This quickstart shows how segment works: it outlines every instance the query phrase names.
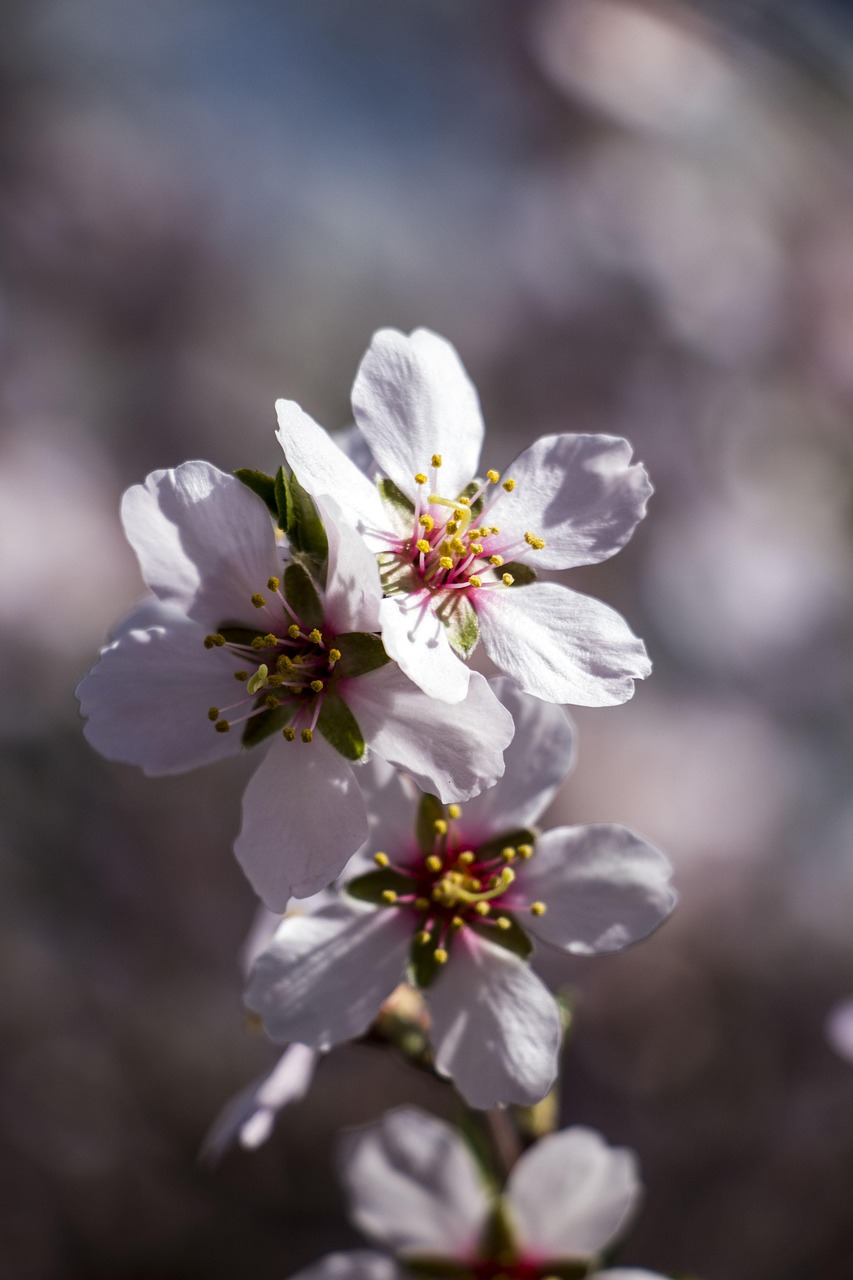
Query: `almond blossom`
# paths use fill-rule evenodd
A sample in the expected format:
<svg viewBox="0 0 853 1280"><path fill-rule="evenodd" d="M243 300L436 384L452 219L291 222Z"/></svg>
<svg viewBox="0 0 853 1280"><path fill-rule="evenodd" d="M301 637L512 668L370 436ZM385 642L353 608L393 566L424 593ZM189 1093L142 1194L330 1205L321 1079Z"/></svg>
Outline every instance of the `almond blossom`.
<svg viewBox="0 0 853 1280"><path fill-rule="evenodd" d="M438 1073L450 1077L470 1105L482 1108L508 1103L533 1104L547 1093L556 1076L562 1024L556 1000L529 963L536 941L578 956L615 951L649 934L672 910L671 866L663 854L626 828L610 825L559 828L540 835L532 825L548 805L572 764L572 729L562 709L526 695L503 676L491 684L517 728L501 782L464 806L443 804L434 796L416 797L408 780L378 761L369 768L370 836L345 870L334 891L315 900L306 914L285 918L253 967L245 998L275 1042L297 1041L321 1049L364 1033L384 1000L405 976L423 991L431 1020L430 1037Z"/></svg>
<svg viewBox="0 0 853 1280"><path fill-rule="evenodd" d="M330 494L379 557L385 594L380 611L384 648L426 693L451 703L464 699L470 678L466 663L481 637L488 657L530 694L549 701L595 706L620 704L632 696L635 680L649 675L651 667L643 644L614 609L554 582L537 582L537 573L601 562L623 547L644 514L651 487L642 465L631 463L631 447L624 439L603 435L545 435L518 457L503 479L492 467L478 474L484 426L477 395L452 345L423 328L408 336L387 328L376 333L356 375L351 401L362 444L356 451L350 438L344 452L294 401L278 401L278 436L287 459L311 494Z"/></svg>
<svg viewBox="0 0 853 1280"><path fill-rule="evenodd" d="M467 1145L449 1125L415 1108L401 1108L384 1115L378 1122L346 1135L340 1146L340 1166L354 1224L386 1252L360 1250L333 1254L298 1273L294 1280L403 1280L407 1276L436 1275L484 1280L542 1280L554 1276L595 1280L664 1280L659 1274L636 1268L599 1269L602 1254L623 1234L637 1209L641 1188L634 1155L628 1149L611 1147L593 1130L578 1125L545 1137L516 1161L501 1195L489 1191Z"/></svg>
<svg viewBox="0 0 853 1280"><path fill-rule="evenodd" d="M173 774L266 743L266 750L244 794L242 828L234 850L254 888L272 910L282 910L291 895L311 895L336 876L367 835L367 816L354 765L366 758L368 747L444 797L473 796L503 773L502 752L512 737L513 724L480 675L473 678L466 702L452 710L424 695L388 658L377 635L382 594L376 562L357 533L340 520L332 499L309 500L291 477L289 545L274 527L268 507L246 484L205 462L189 462L173 470L155 472L123 496L122 519L146 583L158 601L127 621L78 689L87 740L108 758L140 765L148 775Z"/></svg>

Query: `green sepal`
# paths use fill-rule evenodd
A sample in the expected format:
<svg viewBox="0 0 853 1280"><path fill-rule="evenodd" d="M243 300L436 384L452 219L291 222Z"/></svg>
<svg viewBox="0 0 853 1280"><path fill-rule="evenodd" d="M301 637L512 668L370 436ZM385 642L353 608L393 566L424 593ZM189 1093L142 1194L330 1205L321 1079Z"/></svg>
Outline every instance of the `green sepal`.
<svg viewBox="0 0 853 1280"><path fill-rule="evenodd" d="M347 760L355 761L362 758L366 749L365 741L355 717L341 696L333 691L328 691L324 695L316 727L330 745Z"/></svg>
<svg viewBox="0 0 853 1280"><path fill-rule="evenodd" d="M475 478L464 488L459 497L466 497L470 499L474 493L483 487L483 480ZM470 507L473 516L477 518L483 509L485 500L484 492Z"/></svg>
<svg viewBox="0 0 853 1280"><path fill-rule="evenodd" d="M382 894L389 890L399 893L409 894L414 891L414 881L401 873L390 868L382 868L363 874L355 878L347 884L346 889L349 894L356 899L378 905L383 905Z"/></svg>
<svg viewBox="0 0 853 1280"><path fill-rule="evenodd" d="M288 477L283 467L279 467L274 482L274 493L275 511L278 527L287 534L289 521L289 516L291 505L288 495Z"/></svg>
<svg viewBox="0 0 853 1280"><path fill-rule="evenodd" d="M414 505L411 501L399 488L393 481L387 478L382 478L376 483L381 498L388 506L402 514L408 519L414 516Z"/></svg>
<svg viewBox="0 0 853 1280"><path fill-rule="evenodd" d="M410 594L420 589L422 585L422 581L417 575L411 563L403 559L395 552L379 552L377 556L382 589L385 596L393 596Z"/></svg>
<svg viewBox="0 0 853 1280"><path fill-rule="evenodd" d="M246 721L241 738L242 745L247 748L255 746L283 729L291 720L295 709L293 705L284 704L277 708L269 708L260 714L254 715ZM256 705L263 705L262 697Z"/></svg>
<svg viewBox="0 0 853 1280"><path fill-rule="evenodd" d="M499 1197L493 1205L483 1229L479 1249L481 1256L510 1267L518 1259L518 1245L512 1227L510 1212L504 1197Z"/></svg>
<svg viewBox="0 0 853 1280"><path fill-rule="evenodd" d="M410 965L414 983L419 989L424 990L430 986L444 966L435 959L434 953L438 946L442 927L441 922L436 919L430 931L430 940L426 943L419 943L416 935L413 939L410 954ZM452 946L452 940L448 936L447 945L448 951Z"/></svg>
<svg viewBox="0 0 853 1280"><path fill-rule="evenodd" d="M422 792L416 818L415 831L417 843L420 850L425 856L433 852L436 836L435 821L445 819L444 807L435 795Z"/></svg>
<svg viewBox="0 0 853 1280"><path fill-rule="evenodd" d="M241 468L234 471L234 476L250 489L264 501L270 512L274 517L278 518L278 509L276 501L276 482L274 478L260 471L246 468Z"/></svg>
<svg viewBox="0 0 853 1280"><path fill-rule="evenodd" d="M528 959L533 951L533 944L529 936L513 916L508 912L501 910L499 914L506 917L510 922L510 927L506 929L499 928L493 923L489 925L488 920L477 919L468 921L468 926L475 932L490 942L511 952L522 959Z"/></svg>
<svg viewBox="0 0 853 1280"><path fill-rule="evenodd" d="M336 675L349 678L366 674L383 666L390 661L379 636L372 633L353 632L340 634L334 638L333 645L341 653L341 657L335 664L334 671Z"/></svg>
<svg viewBox="0 0 853 1280"><path fill-rule="evenodd" d="M536 582L538 578L536 571L530 566L525 563L513 561L502 565L500 569L500 574L509 573L513 578L512 587L517 587L529 585Z"/></svg>
<svg viewBox="0 0 853 1280"><path fill-rule="evenodd" d="M284 481L286 488L286 532L292 549L303 558L312 574L316 576L321 585L325 587L328 564L328 538L315 504L293 472ZM284 473L282 469L279 474L284 478Z"/></svg>
<svg viewBox="0 0 853 1280"><path fill-rule="evenodd" d="M470 1266L465 1263L448 1257L421 1255L416 1256L406 1255L404 1263L405 1270L411 1273L422 1280L428 1280L432 1277L441 1280L445 1277L461 1277L470 1276Z"/></svg>
<svg viewBox="0 0 853 1280"><path fill-rule="evenodd" d="M446 597L436 609L436 615L446 627L448 640L453 650L462 660L467 661L473 653L479 641L479 626L476 611L468 598L460 591L446 592Z"/></svg>
<svg viewBox="0 0 853 1280"><path fill-rule="evenodd" d="M309 573L300 563L292 562L285 568L283 592L287 601L307 630L322 629L324 614L322 603Z"/></svg>
<svg viewBox="0 0 853 1280"><path fill-rule="evenodd" d="M523 828L509 831L499 835L477 846L476 851L478 861L488 861L500 856L504 848L512 847L517 849L519 845L524 844L535 846L536 836L535 830Z"/></svg>

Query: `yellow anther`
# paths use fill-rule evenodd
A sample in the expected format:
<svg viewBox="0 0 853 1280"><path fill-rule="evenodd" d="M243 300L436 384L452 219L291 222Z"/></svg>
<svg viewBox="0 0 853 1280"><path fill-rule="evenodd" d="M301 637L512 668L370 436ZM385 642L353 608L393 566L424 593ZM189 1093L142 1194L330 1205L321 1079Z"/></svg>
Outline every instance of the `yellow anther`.
<svg viewBox="0 0 853 1280"><path fill-rule="evenodd" d="M428 909L430 905L428 898L419 897L415 899L414 905L417 910L423 911Z"/></svg>
<svg viewBox="0 0 853 1280"><path fill-rule="evenodd" d="M214 706L209 708L208 717L210 721L215 722L218 718L220 713L218 708Z"/></svg>
<svg viewBox="0 0 853 1280"><path fill-rule="evenodd" d="M251 642L251 646L255 651L261 650L267 647L264 637L260 635L256 635Z"/></svg>
<svg viewBox="0 0 853 1280"><path fill-rule="evenodd" d="M394 905L397 901L397 896L396 892L390 889L382 891L381 897L384 902L389 905Z"/></svg>
<svg viewBox="0 0 853 1280"><path fill-rule="evenodd" d="M320 644L322 641L322 635L319 629L313 628L309 634L308 639L315 644Z"/></svg>
<svg viewBox="0 0 853 1280"><path fill-rule="evenodd" d="M251 596L251 603L257 608L261 608L265 606L266 602L264 596L259 593L256 593Z"/></svg>
<svg viewBox="0 0 853 1280"><path fill-rule="evenodd" d="M503 584L507 587L511 587L514 583L515 579L514 579L513 575L507 572L502 575L501 580Z"/></svg>
<svg viewBox="0 0 853 1280"><path fill-rule="evenodd" d="M496 484L500 479L500 473L493 469L489 469L486 474L488 479L492 484Z"/></svg>
<svg viewBox="0 0 853 1280"><path fill-rule="evenodd" d="M277 657L276 664L277 669L281 674L290 673L294 670L294 665L291 659L286 655L280 655Z"/></svg>
<svg viewBox="0 0 853 1280"><path fill-rule="evenodd" d="M508 846L501 850L501 856L505 862L510 862L516 858L516 851L514 847Z"/></svg>
<svg viewBox="0 0 853 1280"><path fill-rule="evenodd" d="M295 730L290 726L286 726L282 731L283 736L286 740L291 742L295 740Z"/></svg>
<svg viewBox="0 0 853 1280"><path fill-rule="evenodd" d="M416 935L415 941L420 945L426 945L431 941L431 936L429 932L425 930L421 930Z"/></svg>
<svg viewBox="0 0 853 1280"><path fill-rule="evenodd" d="M496 917L495 923L499 929L505 931L511 928L511 921L507 916Z"/></svg>
<svg viewBox="0 0 853 1280"><path fill-rule="evenodd" d="M288 628L288 634L292 640L298 639L300 635L300 628L295 624L291 624Z"/></svg>
<svg viewBox="0 0 853 1280"><path fill-rule="evenodd" d="M433 954L436 963L440 965L447 963L448 959L448 952L443 948L437 948Z"/></svg>
<svg viewBox="0 0 853 1280"><path fill-rule="evenodd" d="M273 592L278 592L280 588L280 581L278 577L272 576L268 579L267 585L268 589Z"/></svg>
<svg viewBox="0 0 853 1280"><path fill-rule="evenodd" d="M423 473L419 472L414 475L414 479L417 484L420 485L427 483L427 476Z"/></svg>
<svg viewBox="0 0 853 1280"><path fill-rule="evenodd" d="M237 681L242 682L246 681L249 677L249 673L243 670L239 670L234 673L234 677Z"/></svg>
<svg viewBox="0 0 853 1280"><path fill-rule="evenodd" d="M483 917L489 915L491 909L488 902L482 901L475 904L474 909L477 914Z"/></svg>
<svg viewBox="0 0 853 1280"><path fill-rule="evenodd" d="M458 916L453 916L450 922L450 927L453 929L458 931L464 927L464 920Z"/></svg>
<svg viewBox="0 0 853 1280"><path fill-rule="evenodd" d="M374 854L373 857L378 866L383 868L388 867L390 861L386 853L381 851Z"/></svg>
<svg viewBox="0 0 853 1280"><path fill-rule="evenodd" d="M310 682L310 687L314 693L318 694L323 691L324 686L323 681L318 679L316 679Z"/></svg>
<svg viewBox="0 0 853 1280"><path fill-rule="evenodd" d="M508 493L513 491L515 487L516 483L514 479L508 479L503 482L502 488Z"/></svg>
<svg viewBox="0 0 853 1280"><path fill-rule="evenodd" d="M437 468L441 467L442 463L442 456L439 454L433 454L431 460L432 466Z"/></svg>
<svg viewBox="0 0 853 1280"><path fill-rule="evenodd" d="M497 554L489 557L489 563L495 567L499 567L503 565L504 561L502 556Z"/></svg>
<svg viewBox="0 0 853 1280"><path fill-rule="evenodd" d="M470 518L470 513L462 508L454 509L453 515L454 521L458 523L467 522Z"/></svg>
<svg viewBox="0 0 853 1280"><path fill-rule="evenodd" d="M204 648L211 649L214 647L223 647L226 643L225 637L218 633L214 633L206 636L204 640Z"/></svg>
<svg viewBox="0 0 853 1280"><path fill-rule="evenodd" d="M435 525L435 521L430 515L425 513L419 517L419 525L427 532L431 532Z"/></svg>
<svg viewBox="0 0 853 1280"><path fill-rule="evenodd" d="M528 530L524 535L525 542L533 549L538 550L543 549L546 545L545 540L537 536Z"/></svg>
<svg viewBox="0 0 853 1280"><path fill-rule="evenodd" d="M470 586L477 588L482 587L482 579L477 575L471 575L468 580Z"/></svg>
<svg viewBox="0 0 853 1280"><path fill-rule="evenodd" d="M457 534L459 529L459 520L449 520L445 527L446 532L452 535Z"/></svg>
<svg viewBox="0 0 853 1280"><path fill-rule="evenodd" d="M487 532L493 536L500 534L500 528L497 526L490 526Z"/></svg>
<svg viewBox="0 0 853 1280"><path fill-rule="evenodd" d="M442 836L447 833L447 822L443 819L436 819L433 824L434 829L437 835Z"/></svg>
<svg viewBox="0 0 853 1280"><path fill-rule="evenodd" d="M274 694L270 694L263 700L266 706L271 709L276 709L280 704L278 699Z"/></svg>
<svg viewBox="0 0 853 1280"><path fill-rule="evenodd" d="M416 548L420 553L425 555L430 552L430 543L425 539L419 539L416 543Z"/></svg>
<svg viewBox="0 0 853 1280"><path fill-rule="evenodd" d="M470 850L466 850L459 854L457 861L464 866L469 866L475 862L476 856L474 852Z"/></svg>
<svg viewBox="0 0 853 1280"><path fill-rule="evenodd" d="M520 844L518 847L518 853L521 858L526 860L533 856L534 849L532 845L528 844Z"/></svg>
<svg viewBox="0 0 853 1280"><path fill-rule="evenodd" d="M437 873L442 870L443 866L442 860L438 856L433 854L426 858L425 863L428 870L434 873Z"/></svg>
<svg viewBox="0 0 853 1280"><path fill-rule="evenodd" d="M313 734L312 729L306 728L301 730L301 738L304 743L311 743L313 740Z"/></svg>
<svg viewBox="0 0 853 1280"><path fill-rule="evenodd" d="M329 652L329 665L332 666L341 659L341 651L333 647Z"/></svg>
<svg viewBox="0 0 853 1280"><path fill-rule="evenodd" d="M515 879L515 873L511 867L507 866L502 869L499 877L493 882L497 886L508 887Z"/></svg>
<svg viewBox="0 0 853 1280"><path fill-rule="evenodd" d="M450 556L442 556L439 560L440 567L445 570L452 570L454 562Z"/></svg>
<svg viewBox="0 0 853 1280"><path fill-rule="evenodd" d="M541 901L534 901L530 906L530 913L536 916L541 916L545 914L547 907L545 903Z"/></svg>
<svg viewBox="0 0 853 1280"><path fill-rule="evenodd" d="M218 720L215 725L216 732L225 733L230 731L230 723L226 720Z"/></svg>
<svg viewBox="0 0 853 1280"><path fill-rule="evenodd" d="M456 500L461 507L466 508L470 508L470 499L465 496L461 496Z"/></svg>
<svg viewBox="0 0 853 1280"><path fill-rule="evenodd" d="M447 810L449 818L455 820L459 818L462 812L461 807L457 804L450 804Z"/></svg>
<svg viewBox="0 0 853 1280"><path fill-rule="evenodd" d="M451 548L454 553L461 556L465 553L466 549L465 543L463 542L461 538L454 536L451 541Z"/></svg>
<svg viewBox="0 0 853 1280"><path fill-rule="evenodd" d="M271 632L266 634L263 638L266 644L271 647L275 647L278 642L278 637Z"/></svg>
<svg viewBox="0 0 853 1280"><path fill-rule="evenodd" d="M476 556L481 556L483 552L483 545L480 543L471 543L469 548L470 552Z"/></svg>
<svg viewBox="0 0 853 1280"><path fill-rule="evenodd" d="M267 682L268 686L275 688L279 688L285 683L283 676L276 674L268 675Z"/></svg>

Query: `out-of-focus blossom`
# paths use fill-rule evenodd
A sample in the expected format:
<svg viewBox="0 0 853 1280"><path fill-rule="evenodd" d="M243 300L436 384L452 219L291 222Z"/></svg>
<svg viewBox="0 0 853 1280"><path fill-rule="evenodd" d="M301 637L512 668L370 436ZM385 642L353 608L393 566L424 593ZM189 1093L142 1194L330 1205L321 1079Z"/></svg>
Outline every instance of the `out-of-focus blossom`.
<svg viewBox="0 0 853 1280"><path fill-rule="evenodd" d="M853 998L848 998L838 1003L831 1009L826 1021L825 1027L827 1038L831 1046L841 1057L853 1063Z"/></svg>
<svg viewBox="0 0 853 1280"><path fill-rule="evenodd" d="M150 775L177 773L236 753L272 737L273 743L244 793L243 825L234 849L254 888L271 909L282 909L291 895L308 896L333 879L367 835L365 806L352 765L371 748L448 799L464 791L468 799L503 773L502 751L512 737L512 719L494 698L482 676L474 675L464 703L453 710L428 698L389 661L377 636L381 590L375 561L356 532L336 519L332 502L305 515L327 557L325 588L318 588L302 564L288 560L263 501L238 480L201 461L156 473L124 495L123 520L147 584L170 614L159 626L126 627L78 689L88 740L107 757L140 765Z"/></svg>
<svg viewBox="0 0 853 1280"><path fill-rule="evenodd" d="M488 656L527 692L550 701L598 706L624 702L651 668L643 645L615 610L553 582L535 582L537 569L554 570L601 562L626 544L644 513L651 487L642 466L631 463L631 446L624 440L608 436L546 435L517 458L504 481L493 468L477 478L484 427L476 392L451 345L431 332L417 329L410 337L391 329L376 333L358 371L352 393L354 416L382 476L374 485L296 403L278 401L279 437L287 459L312 494L330 493L379 556L385 595L380 611L383 643L404 672L431 696L456 703L466 695L470 673L465 665L481 637Z"/></svg>
<svg viewBox="0 0 853 1280"><path fill-rule="evenodd" d="M488 1191L468 1147L451 1126L411 1107L387 1113L380 1121L345 1136L340 1148L340 1166L355 1225L388 1253L362 1251L334 1254L299 1273L299 1280L400 1280L407 1275L434 1271L442 1275L506 1276L508 1280L539 1280L552 1275L607 1280L663 1280L654 1273L636 1269L598 1270L601 1255L625 1230L636 1209L641 1189L634 1155L626 1149L609 1147L595 1131L578 1126L545 1137L521 1157L511 1172L500 1197Z"/></svg>
<svg viewBox="0 0 853 1280"><path fill-rule="evenodd" d="M245 998L274 1040L325 1048L364 1033L386 997L407 973L426 995L437 1071L451 1077L471 1106L538 1102L554 1082L561 1031L558 1004L528 963L535 939L568 954L585 955L617 951L650 933L674 907L670 865L662 853L625 828L610 825L559 828L539 835L531 825L547 807L570 766L572 746L571 727L560 709L524 694L502 677L493 686L517 724L517 735L507 752L502 781L462 809L424 797L418 806L405 780L386 768L374 767L370 791L371 835L342 876L337 893L310 913L285 919L253 969ZM379 844L372 871L365 871L367 855Z"/></svg>
<svg viewBox="0 0 853 1280"><path fill-rule="evenodd" d="M302 1044L292 1044L284 1053L269 1072L249 1085L229 1102L211 1126L202 1147L201 1156L204 1160L217 1161L236 1140L245 1149L254 1149L263 1144L271 1134L277 1114L285 1107L302 1099L310 1086L313 1079L319 1054L314 1050Z"/></svg>

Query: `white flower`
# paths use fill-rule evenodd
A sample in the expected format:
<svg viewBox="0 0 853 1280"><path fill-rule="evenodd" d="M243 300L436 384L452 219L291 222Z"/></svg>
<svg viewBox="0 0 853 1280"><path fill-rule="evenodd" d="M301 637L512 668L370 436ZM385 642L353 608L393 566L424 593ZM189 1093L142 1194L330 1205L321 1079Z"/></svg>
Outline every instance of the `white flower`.
<svg viewBox="0 0 853 1280"><path fill-rule="evenodd" d="M488 1192L467 1146L450 1126L414 1108L402 1108L385 1115L380 1121L346 1136L341 1145L341 1170L355 1225L389 1252L360 1251L334 1254L300 1272L295 1280L400 1280L407 1275L433 1275L471 1277L475 1280L543 1280L550 1275L587 1277L591 1280L664 1280L654 1273L639 1269L595 1269L604 1250L624 1232L636 1209L641 1190L633 1152L608 1146L594 1130L577 1126L545 1137L518 1159L500 1198Z"/></svg>
<svg viewBox="0 0 853 1280"><path fill-rule="evenodd" d="M367 836L366 812L353 763L365 757L367 747L449 800L461 790L473 796L503 773L502 752L513 734L511 717L496 701L483 677L474 677L466 703L452 710L425 696L387 657L377 635L381 590L376 562L358 535L337 519L333 501L318 499L322 525L312 504L303 505L300 518L310 525L314 548L322 547L325 588L318 587L300 562L288 562L264 502L239 481L204 462L189 462L174 470L156 472L125 494L121 515L147 584L160 602L158 623L144 617L129 620L78 689L89 742L109 758L139 765L150 775L178 773L270 739L270 745L244 795L242 828L234 849L251 883L270 909L281 911L291 895L307 896L332 880Z"/></svg>
<svg viewBox="0 0 853 1280"><path fill-rule="evenodd" d="M505 677L491 683L518 726L500 783L461 809L424 795L418 807L406 780L378 763L371 767L371 836L343 873L333 904L318 903L308 915L285 919L252 970L245 1002L262 1016L268 1034L277 1042L299 1041L321 1049L364 1033L381 1004L406 973L423 990L429 1010L436 1070L452 1079L470 1105L484 1108L503 1103L531 1104L546 1094L556 1075L561 1026L557 1002L528 963L533 938L576 955L615 951L645 936L663 920L676 902L665 855L623 827L604 825L557 829L540 836L529 826L546 808L570 767L573 734L562 709L519 692Z"/></svg>
<svg viewBox="0 0 853 1280"><path fill-rule="evenodd" d="M292 401L278 401L279 438L287 458L311 494L330 494L380 557L385 593L381 608L381 630L386 649L411 679L430 695L452 703L464 698L470 674L465 664L481 635L487 655L526 691L548 701L595 706L623 703L651 669L644 646L615 610L553 582L535 582L535 571L563 569L606 560L625 544L643 515L651 487L643 467L631 463L631 447L625 440L603 435L554 435L544 437L520 455L503 481L493 469L476 479L484 430L477 395L452 346L431 332L378 331L358 370L352 394L354 416L378 471L377 484L331 438Z"/></svg>
<svg viewBox="0 0 853 1280"><path fill-rule="evenodd" d="M210 1128L202 1146L201 1158L209 1162L216 1162L236 1140L242 1148L252 1150L260 1146L270 1137L278 1112L304 1097L313 1080L319 1055L316 1051L300 1044L293 1044L287 1049L269 1072L243 1089L227 1103Z"/></svg>
<svg viewBox="0 0 853 1280"><path fill-rule="evenodd" d="M840 1056L848 1061L853 1063L853 998L848 997L834 1005L827 1016L825 1023L825 1030L827 1038L831 1046Z"/></svg>

